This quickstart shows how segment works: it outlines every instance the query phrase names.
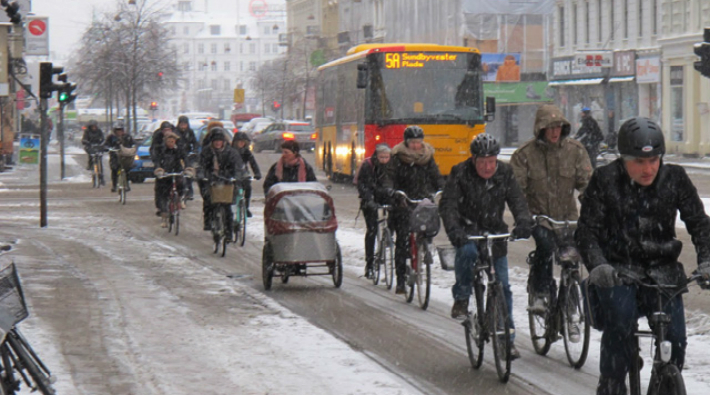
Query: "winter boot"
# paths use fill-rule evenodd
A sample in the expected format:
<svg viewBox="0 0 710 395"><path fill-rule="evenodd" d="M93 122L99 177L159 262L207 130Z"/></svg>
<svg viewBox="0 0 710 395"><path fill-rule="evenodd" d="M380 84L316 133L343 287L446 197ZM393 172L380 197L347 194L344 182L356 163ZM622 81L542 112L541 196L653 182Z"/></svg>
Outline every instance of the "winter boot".
<svg viewBox="0 0 710 395"><path fill-rule="evenodd" d="M246 199L245 203L246 209L246 213L248 218L251 218L252 216L252 214L250 210L249 211L250 203L250 199Z"/></svg>
<svg viewBox="0 0 710 395"><path fill-rule="evenodd" d="M161 225L162 228L167 228L168 226L168 213L161 213L162 222Z"/></svg>
<svg viewBox="0 0 710 395"><path fill-rule="evenodd" d="M452 307L451 313L451 317L454 319L464 318L468 313L468 306L470 300L466 299L455 300L455 301Z"/></svg>

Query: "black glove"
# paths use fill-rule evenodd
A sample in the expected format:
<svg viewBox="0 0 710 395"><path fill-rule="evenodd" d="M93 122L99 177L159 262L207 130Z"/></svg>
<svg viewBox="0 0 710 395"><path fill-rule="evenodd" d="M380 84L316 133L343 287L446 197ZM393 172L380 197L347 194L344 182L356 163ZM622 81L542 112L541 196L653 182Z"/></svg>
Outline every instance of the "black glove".
<svg viewBox="0 0 710 395"><path fill-rule="evenodd" d="M624 284L618 276L616 271L611 265L607 264L601 264L593 269L590 273L589 278L589 282L592 284L602 288L608 288Z"/></svg>
<svg viewBox="0 0 710 395"><path fill-rule="evenodd" d="M513 230L511 234L514 239L527 239L531 237L532 233L532 229L530 226L524 225L517 225Z"/></svg>
<svg viewBox="0 0 710 395"><path fill-rule="evenodd" d="M254 177L255 180L260 180L262 178L261 174L255 174Z"/></svg>
<svg viewBox="0 0 710 395"><path fill-rule="evenodd" d="M710 262L703 262L698 265L697 273L703 276L698 281L702 289L710 289Z"/></svg>

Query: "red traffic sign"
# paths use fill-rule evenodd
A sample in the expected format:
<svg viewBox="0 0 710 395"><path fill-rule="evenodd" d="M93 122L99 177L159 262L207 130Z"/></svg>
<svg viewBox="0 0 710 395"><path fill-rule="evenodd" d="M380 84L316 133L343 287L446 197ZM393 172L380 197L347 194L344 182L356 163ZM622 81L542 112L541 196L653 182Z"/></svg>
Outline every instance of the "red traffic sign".
<svg viewBox="0 0 710 395"><path fill-rule="evenodd" d="M256 18L261 18L265 17L267 12L268 6L265 0L251 0L249 6L249 11L252 16Z"/></svg>
<svg viewBox="0 0 710 395"><path fill-rule="evenodd" d="M44 35L47 29L47 27L45 21L40 19L35 19L31 21L30 21L28 26L28 30L32 35L36 36L40 36Z"/></svg>

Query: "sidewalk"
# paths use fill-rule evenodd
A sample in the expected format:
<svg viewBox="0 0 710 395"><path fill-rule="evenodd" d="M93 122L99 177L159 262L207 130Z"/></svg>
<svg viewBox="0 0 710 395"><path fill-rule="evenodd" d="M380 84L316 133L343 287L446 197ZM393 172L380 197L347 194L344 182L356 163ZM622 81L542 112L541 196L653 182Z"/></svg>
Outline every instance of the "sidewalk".
<svg viewBox="0 0 710 395"><path fill-rule="evenodd" d="M61 180L61 160L59 152L59 146L57 140L51 140L48 146L47 161L47 180L48 184L62 183L79 183L91 181L90 174L84 170L85 164L83 166L75 160L75 155L84 155L85 153L82 148L67 144L65 147L65 178ZM17 158L19 150L19 142L15 142L14 165L7 168L4 172L0 173L0 186L7 187L8 180L14 186L20 186L39 185L39 164L21 164Z"/></svg>

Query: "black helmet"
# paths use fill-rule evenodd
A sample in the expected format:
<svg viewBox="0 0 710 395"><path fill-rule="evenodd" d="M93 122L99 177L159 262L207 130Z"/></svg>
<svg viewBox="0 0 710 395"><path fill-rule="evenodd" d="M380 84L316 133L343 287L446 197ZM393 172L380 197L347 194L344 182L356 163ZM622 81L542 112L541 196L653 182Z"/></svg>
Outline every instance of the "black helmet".
<svg viewBox="0 0 710 395"><path fill-rule="evenodd" d="M182 123L186 123L189 127L189 118L187 116L183 115L181 116L179 116L177 124L178 122L178 124Z"/></svg>
<svg viewBox="0 0 710 395"><path fill-rule="evenodd" d="M416 125L411 125L413 126L408 126L404 131L404 136L405 144L407 140L414 139L423 139L424 137L424 133L421 127L420 127Z"/></svg>
<svg viewBox="0 0 710 395"><path fill-rule="evenodd" d="M470 144L470 148L471 154L477 157L484 157L498 155L500 152L500 145L496 139L490 134L483 133L476 136Z"/></svg>
<svg viewBox="0 0 710 395"><path fill-rule="evenodd" d="M160 128L161 130L168 129L174 130L175 129L173 124L168 121L165 121L161 123Z"/></svg>
<svg viewBox="0 0 710 395"><path fill-rule="evenodd" d="M238 132L234 134L234 140L237 141L250 141L250 139L247 133L243 132Z"/></svg>
<svg viewBox="0 0 710 395"><path fill-rule="evenodd" d="M211 141L227 141L227 137L226 133L227 133L225 129L220 127L214 127L209 132L211 136Z"/></svg>
<svg viewBox="0 0 710 395"><path fill-rule="evenodd" d="M635 157L650 157L665 154L665 149L664 136L660 127L653 121L644 117L635 117L624 122L619 131L618 136L618 150L621 155L627 155Z"/></svg>

